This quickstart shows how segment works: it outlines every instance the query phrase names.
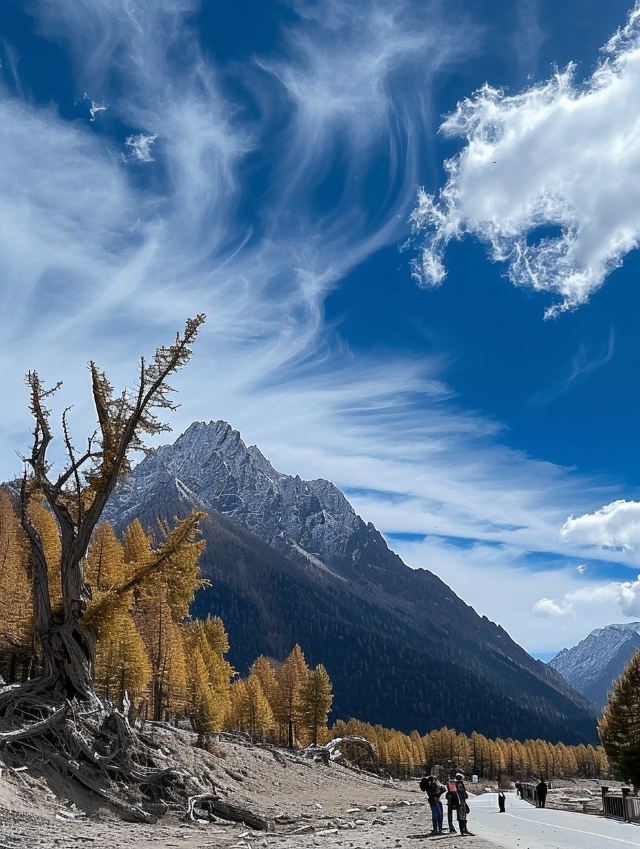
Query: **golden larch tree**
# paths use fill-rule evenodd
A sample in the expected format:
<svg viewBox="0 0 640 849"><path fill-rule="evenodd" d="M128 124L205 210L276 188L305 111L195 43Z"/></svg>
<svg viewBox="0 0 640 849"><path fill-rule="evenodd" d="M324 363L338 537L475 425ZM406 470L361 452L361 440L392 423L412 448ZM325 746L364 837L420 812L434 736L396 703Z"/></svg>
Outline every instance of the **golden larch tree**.
<svg viewBox="0 0 640 849"><path fill-rule="evenodd" d="M27 675L33 660L35 651L33 635L33 615L31 585L28 570L29 551L27 538L14 511L10 498L4 489L0 489L0 671L8 683L12 683L16 680L19 663L23 668L23 678Z"/></svg>
<svg viewBox="0 0 640 849"><path fill-rule="evenodd" d="M295 741L295 729L301 718L301 694L302 688L308 677L309 669L300 646L296 644L290 654L280 668L275 671L280 690L280 697L275 718L287 728L287 744L289 748L293 748Z"/></svg>
<svg viewBox="0 0 640 849"><path fill-rule="evenodd" d="M300 688L300 716L302 724L310 734L311 741L315 746L318 742L318 735L321 729L326 729L328 715L333 700L332 687L328 673L323 665L319 664L315 669L308 673Z"/></svg>
<svg viewBox="0 0 640 849"><path fill-rule="evenodd" d="M230 684L235 672L224 656L229 650L228 638L221 619L217 617L209 617L205 620L197 620L185 623L181 630L187 653L190 678L198 666L197 680L189 681L188 711L194 711L194 727L202 734L208 734L221 729L229 707L230 692ZM199 692L204 693L202 709L197 708Z"/></svg>

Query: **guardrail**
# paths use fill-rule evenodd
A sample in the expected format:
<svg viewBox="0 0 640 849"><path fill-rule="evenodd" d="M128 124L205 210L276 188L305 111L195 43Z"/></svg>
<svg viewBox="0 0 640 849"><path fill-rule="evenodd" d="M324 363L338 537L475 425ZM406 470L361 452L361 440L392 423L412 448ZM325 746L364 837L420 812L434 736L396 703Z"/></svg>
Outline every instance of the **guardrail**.
<svg viewBox="0 0 640 849"><path fill-rule="evenodd" d="M621 788L621 792L610 792L608 787L601 786L603 815L606 817L618 819L623 821L640 823L640 798L636 796L631 796L631 789L626 787Z"/></svg>
<svg viewBox="0 0 640 849"><path fill-rule="evenodd" d="M524 799L536 805L537 801L536 785L531 783L519 782L516 786L520 793L522 799Z"/></svg>

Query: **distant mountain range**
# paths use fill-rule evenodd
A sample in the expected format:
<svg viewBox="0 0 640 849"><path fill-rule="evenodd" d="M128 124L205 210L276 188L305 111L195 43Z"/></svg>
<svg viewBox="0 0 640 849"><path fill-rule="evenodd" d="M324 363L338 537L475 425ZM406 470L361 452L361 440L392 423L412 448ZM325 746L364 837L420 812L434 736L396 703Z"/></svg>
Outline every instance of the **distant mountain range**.
<svg viewBox="0 0 640 849"><path fill-rule="evenodd" d="M625 665L640 647L640 621L626 624L614 624L593 631L573 648L563 649L548 664L561 674L570 686L601 707L607 704L607 693L613 689L613 683L623 671Z"/></svg>
<svg viewBox="0 0 640 849"><path fill-rule="evenodd" d="M196 422L172 445L162 447L145 459L119 484L104 515L120 531L137 516L146 528L155 528L157 518L183 517L194 507L210 514L201 525L208 546L201 559L202 572L212 585L198 592L192 614L222 616L231 640L230 660L242 674L260 653L282 660L298 641L311 664L324 663L334 684L333 718L355 717L408 732L448 726L467 733L477 731L491 737L538 738L569 743L596 742L596 707L570 688L555 670L528 655L501 627L480 616L430 571L409 569L390 549L374 526L361 520L339 489L326 479L307 481L279 473L254 445L248 448L227 422L205 423Z"/></svg>

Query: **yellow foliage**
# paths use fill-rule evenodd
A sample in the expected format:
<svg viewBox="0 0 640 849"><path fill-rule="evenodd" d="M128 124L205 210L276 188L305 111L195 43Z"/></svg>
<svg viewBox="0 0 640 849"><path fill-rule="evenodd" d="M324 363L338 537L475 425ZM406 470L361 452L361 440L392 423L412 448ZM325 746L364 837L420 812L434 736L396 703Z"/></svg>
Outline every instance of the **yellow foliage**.
<svg viewBox="0 0 640 849"><path fill-rule="evenodd" d="M153 707L153 719L158 720L164 719L166 713L180 712L184 709L186 696L187 684L186 659L180 632L175 621L163 587L159 587L152 593L148 591L141 594L133 610L133 619L144 643L151 666L151 696Z"/></svg>
<svg viewBox="0 0 640 849"><path fill-rule="evenodd" d="M61 574L61 557L62 549L58 525L52 513L40 502L32 499L29 509L29 516L40 537L47 564L48 580L51 609L55 620L62 621L63 615L63 608Z"/></svg>
<svg viewBox="0 0 640 849"><path fill-rule="evenodd" d="M207 687L204 698L207 704L204 717L196 720L202 727L196 729L203 733L209 733L222 727L225 716L229 708L229 696L230 682L235 673L233 669L223 656L229 647L228 638L222 622L219 617L185 623L182 627L183 638L189 660L189 675L194 676L197 666L202 666L202 671L197 673L202 678L202 683L194 684L198 692L204 692L203 687ZM196 689L187 711L195 711L194 716L198 715L195 707Z"/></svg>
<svg viewBox="0 0 640 849"><path fill-rule="evenodd" d="M105 636L98 641L94 677L97 694L118 704L122 703L126 691L133 704L145 695L149 687L152 673L151 666L144 643L131 618L126 611L118 611Z"/></svg>
<svg viewBox="0 0 640 849"><path fill-rule="evenodd" d="M33 655L33 622L32 591L28 571L29 548L27 539L15 514L8 495L4 490L0 490L0 660L5 676L11 682L15 679L18 657L24 662Z"/></svg>

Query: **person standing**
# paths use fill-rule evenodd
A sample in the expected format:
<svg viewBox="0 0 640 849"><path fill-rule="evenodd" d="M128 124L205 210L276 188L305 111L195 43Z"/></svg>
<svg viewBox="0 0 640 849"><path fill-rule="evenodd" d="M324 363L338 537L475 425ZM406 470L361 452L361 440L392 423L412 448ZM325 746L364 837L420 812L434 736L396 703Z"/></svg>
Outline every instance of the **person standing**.
<svg viewBox="0 0 640 849"><path fill-rule="evenodd" d="M506 796L503 790L499 789L498 798L499 812L505 812Z"/></svg>
<svg viewBox="0 0 640 849"><path fill-rule="evenodd" d="M462 836L472 834L468 831L467 822L468 807L467 803L468 795L464 782L464 775L461 773L456 773L455 780L456 792L458 800L457 815L460 834Z"/></svg>
<svg viewBox="0 0 640 849"><path fill-rule="evenodd" d="M546 784L542 778L536 786L536 795L538 803L538 807L545 808L547 793L548 788Z"/></svg>
<svg viewBox="0 0 640 849"><path fill-rule="evenodd" d="M427 790L428 800L431 808L433 831L434 834L442 834L443 814L443 807L440 798L445 792L446 788L437 780L435 776L428 776L427 781Z"/></svg>
<svg viewBox="0 0 640 849"><path fill-rule="evenodd" d="M457 810L458 800L455 781L448 781L446 797L449 833L457 833L457 832L453 823L453 813Z"/></svg>

